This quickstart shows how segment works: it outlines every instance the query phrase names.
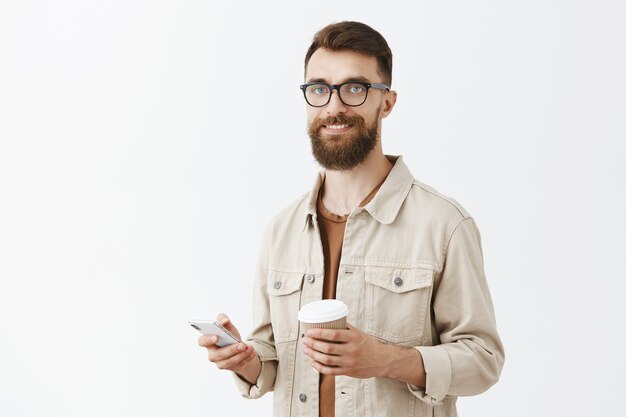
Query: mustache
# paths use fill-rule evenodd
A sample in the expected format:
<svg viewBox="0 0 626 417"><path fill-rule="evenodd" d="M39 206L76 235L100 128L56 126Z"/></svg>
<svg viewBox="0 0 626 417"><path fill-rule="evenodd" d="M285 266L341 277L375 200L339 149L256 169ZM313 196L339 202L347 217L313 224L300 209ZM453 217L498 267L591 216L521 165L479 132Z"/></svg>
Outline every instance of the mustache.
<svg viewBox="0 0 626 417"><path fill-rule="evenodd" d="M309 130L317 134L322 127L325 126L335 124L348 124L356 127L361 129L365 128L365 122L363 117L356 115L338 115L325 118L318 118L314 119L310 126Z"/></svg>

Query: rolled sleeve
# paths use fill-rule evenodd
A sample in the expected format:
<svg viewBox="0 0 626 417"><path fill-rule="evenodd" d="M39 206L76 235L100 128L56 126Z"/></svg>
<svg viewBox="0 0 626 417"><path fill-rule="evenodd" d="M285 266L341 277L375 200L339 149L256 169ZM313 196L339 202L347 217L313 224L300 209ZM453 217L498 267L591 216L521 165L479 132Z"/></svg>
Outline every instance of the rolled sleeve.
<svg viewBox="0 0 626 417"><path fill-rule="evenodd" d="M414 348L420 352L424 365L426 376L426 387L422 388L408 383L409 390L416 396L426 403L433 405L438 405L442 403L449 390L452 376L451 371L451 361L446 351L433 346L418 346Z"/></svg>

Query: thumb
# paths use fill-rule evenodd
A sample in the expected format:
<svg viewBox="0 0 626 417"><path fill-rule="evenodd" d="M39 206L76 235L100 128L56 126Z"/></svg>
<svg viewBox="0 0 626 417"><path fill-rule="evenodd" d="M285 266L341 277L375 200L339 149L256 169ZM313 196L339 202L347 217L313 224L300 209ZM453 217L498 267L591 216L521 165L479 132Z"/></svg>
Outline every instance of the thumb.
<svg viewBox="0 0 626 417"><path fill-rule="evenodd" d="M219 313L217 317L217 323L227 328L230 326L232 326L232 322L231 324L230 319L226 314L223 313Z"/></svg>
<svg viewBox="0 0 626 417"><path fill-rule="evenodd" d="M232 323L227 315L223 313L220 313L217 318L217 322L229 331L236 334L239 337L239 333L237 329Z"/></svg>

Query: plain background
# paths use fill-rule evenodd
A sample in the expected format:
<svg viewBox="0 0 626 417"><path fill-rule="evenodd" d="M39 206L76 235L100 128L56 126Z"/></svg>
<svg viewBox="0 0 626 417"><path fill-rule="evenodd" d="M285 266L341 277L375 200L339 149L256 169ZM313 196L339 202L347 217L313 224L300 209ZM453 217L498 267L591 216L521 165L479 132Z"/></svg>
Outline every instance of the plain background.
<svg viewBox="0 0 626 417"><path fill-rule="evenodd" d="M271 394L258 401L243 401L228 376L210 364L186 320L227 312L245 334L251 327L251 284L261 231L273 215L310 188L318 168L309 151L304 104L298 85L302 82L304 54L314 33L328 23L347 19L364 21L385 35L394 53L394 87L400 95L394 113L382 123L385 153L402 154L415 177L459 201L475 218L483 236L486 270L508 359L500 382L483 395L458 400L461 416L621 416L626 367L624 357L625 222L626 56L626 3L619 1L573 1L301 2L117 1L0 1L0 415L14 417L271 415Z"/></svg>

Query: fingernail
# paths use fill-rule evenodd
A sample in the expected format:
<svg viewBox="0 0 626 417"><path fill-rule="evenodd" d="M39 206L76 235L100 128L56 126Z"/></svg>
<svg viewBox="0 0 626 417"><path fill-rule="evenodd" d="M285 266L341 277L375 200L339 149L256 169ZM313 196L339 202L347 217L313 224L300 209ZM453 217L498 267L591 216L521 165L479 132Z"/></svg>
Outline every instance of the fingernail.
<svg viewBox="0 0 626 417"><path fill-rule="evenodd" d="M238 352L239 350L240 352L245 350L245 346L242 345L238 345L237 348Z"/></svg>

